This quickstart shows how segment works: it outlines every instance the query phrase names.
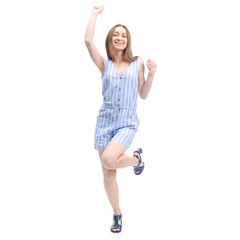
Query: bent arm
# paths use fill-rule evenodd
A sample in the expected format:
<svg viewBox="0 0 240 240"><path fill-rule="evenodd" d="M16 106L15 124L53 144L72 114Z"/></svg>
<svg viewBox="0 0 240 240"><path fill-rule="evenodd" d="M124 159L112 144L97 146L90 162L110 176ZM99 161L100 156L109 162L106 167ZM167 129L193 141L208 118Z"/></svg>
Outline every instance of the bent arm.
<svg viewBox="0 0 240 240"><path fill-rule="evenodd" d="M102 74L103 74L105 66L106 61L107 60L103 58L98 51L93 41L94 34L95 30L96 21L98 14L99 14L103 11L103 7L95 7L92 11L88 24L85 35L85 42L91 58L96 65L99 69Z"/></svg>
<svg viewBox="0 0 240 240"><path fill-rule="evenodd" d="M156 70L157 65L151 60L149 60L147 61L147 65L149 69L149 74L148 72L147 80L145 80L144 73L145 70L143 61L140 58L139 69L138 87L139 96L143 99L146 99L151 89L154 77Z"/></svg>

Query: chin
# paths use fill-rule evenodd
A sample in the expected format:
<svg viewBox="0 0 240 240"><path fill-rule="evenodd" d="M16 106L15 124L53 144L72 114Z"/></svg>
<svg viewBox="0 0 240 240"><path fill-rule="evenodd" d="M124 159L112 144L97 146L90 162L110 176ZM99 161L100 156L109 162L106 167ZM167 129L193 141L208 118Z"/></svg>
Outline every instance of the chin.
<svg viewBox="0 0 240 240"><path fill-rule="evenodd" d="M122 47L118 46L114 46L115 51L116 50L120 50L124 51L126 48L126 46L120 46Z"/></svg>

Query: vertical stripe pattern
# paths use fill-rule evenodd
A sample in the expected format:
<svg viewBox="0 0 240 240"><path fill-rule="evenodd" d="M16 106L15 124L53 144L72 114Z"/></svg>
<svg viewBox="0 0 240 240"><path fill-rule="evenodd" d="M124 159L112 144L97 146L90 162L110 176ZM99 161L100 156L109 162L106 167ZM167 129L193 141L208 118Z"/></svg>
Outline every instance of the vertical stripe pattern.
<svg viewBox="0 0 240 240"><path fill-rule="evenodd" d="M138 90L138 74L139 58L135 61L130 63L129 67L125 71L122 75L118 72L114 63L112 60L107 60L104 72L102 76L102 86L103 104L98 114L95 132L95 149L100 150L105 149L108 143L112 140L120 142L126 149L130 146L136 132L139 124L139 120L136 111L137 106Z"/></svg>

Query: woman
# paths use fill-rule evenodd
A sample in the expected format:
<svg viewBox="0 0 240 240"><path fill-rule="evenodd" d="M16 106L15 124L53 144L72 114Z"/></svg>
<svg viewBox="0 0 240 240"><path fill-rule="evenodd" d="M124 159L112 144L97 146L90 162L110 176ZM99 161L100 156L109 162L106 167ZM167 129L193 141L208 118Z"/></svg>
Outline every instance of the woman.
<svg viewBox="0 0 240 240"><path fill-rule="evenodd" d="M119 195L118 186L116 180L116 169L133 166L135 175L141 174L144 168L144 164L141 159L142 149L137 149L132 157L124 154L130 145L138 128L139 120L136 113L137 101L138 94L142 99L146 99L151 88L156 68L156 64L151 60L147 60L147 66L149 70L148 76L146 82L144 75L144 62L138 57L133 57L131 47L131 39L129 31L126 26L119 24L114 26L109 32L105 41L108 60L100 55L93 41L95 27L97 16L103 12L104 6L93 8L87 28L85 36L85 42L92 59L102 74L102 80L103 86L102 90L103 96L103 104L99 112L95 132L95 149L98 150L103 172L105 189L114 213L113 218L113 223L111 227L111 231L116 233L121 232L122 226L122 214L119 205Z"/></svg>

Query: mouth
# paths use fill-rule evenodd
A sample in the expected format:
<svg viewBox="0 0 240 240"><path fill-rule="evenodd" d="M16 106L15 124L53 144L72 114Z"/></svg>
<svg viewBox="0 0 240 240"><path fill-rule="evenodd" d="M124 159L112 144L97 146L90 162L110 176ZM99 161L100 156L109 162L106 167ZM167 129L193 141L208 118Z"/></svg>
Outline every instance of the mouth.
<svg viewBox="0 0 240 240"><path fill-rule="evenodd" d="M118 46L121 46L125 44L125 42L115 41L114 40L114 44Z"/></svg>

